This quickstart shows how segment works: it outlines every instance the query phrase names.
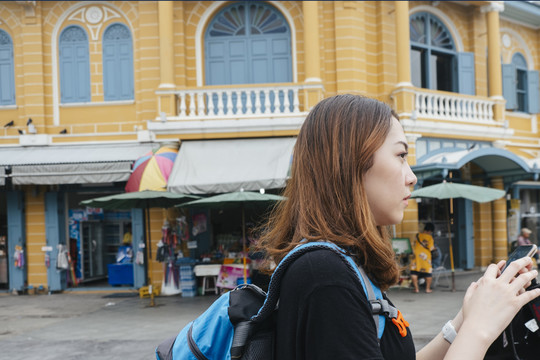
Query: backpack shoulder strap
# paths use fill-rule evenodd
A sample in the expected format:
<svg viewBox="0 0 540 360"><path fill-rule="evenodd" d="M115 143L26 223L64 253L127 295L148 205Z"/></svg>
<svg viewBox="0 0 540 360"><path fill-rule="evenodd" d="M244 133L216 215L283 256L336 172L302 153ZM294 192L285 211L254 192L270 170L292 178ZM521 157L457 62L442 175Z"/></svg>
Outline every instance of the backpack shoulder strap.
<svg viewBox="0 0 540 360"><path fill-rule="evenodd" d="M397 317L397 309L390 305L388 301L384 299L381 291L369 278L361 266L358 266L354 260L346 254L344 250L335 244L327 242L311 242L302 244L298 246L287 254L277 266L271 278L266 299L263 305L257 314L252 317L252 321L261 321L267 318L275 309L280 296L280 288L281 278L290 264L305 253L319 249L325 249L330 250L339 255L349 269L355 272L364 290L371 305L374 321L377 329L377 333L379 340L384 332L385 320L385 316L392 318Z"/></svg>

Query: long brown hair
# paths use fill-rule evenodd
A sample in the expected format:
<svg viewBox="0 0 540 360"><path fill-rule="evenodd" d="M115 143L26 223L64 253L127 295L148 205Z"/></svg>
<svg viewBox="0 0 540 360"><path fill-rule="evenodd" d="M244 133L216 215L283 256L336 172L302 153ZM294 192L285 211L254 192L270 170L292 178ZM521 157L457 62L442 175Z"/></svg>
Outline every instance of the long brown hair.
<svg viewBox="0 0 540 360"><path fill-rule="evenodd" d="M353 95L338 95L323 100L310 111L299 133L294 149L290 179L283 193L288 199L277 205L266 224L260 240L260 246L276 264L292 249L304 239L309 241L326 240L345 248L355 255L368 274L383 290L398 281L399 270L386 229L376 225L363 188L363 177L372 165L374 153L383 143L391 127L393 117L398 117L386 104L370 98Z"/></svg>

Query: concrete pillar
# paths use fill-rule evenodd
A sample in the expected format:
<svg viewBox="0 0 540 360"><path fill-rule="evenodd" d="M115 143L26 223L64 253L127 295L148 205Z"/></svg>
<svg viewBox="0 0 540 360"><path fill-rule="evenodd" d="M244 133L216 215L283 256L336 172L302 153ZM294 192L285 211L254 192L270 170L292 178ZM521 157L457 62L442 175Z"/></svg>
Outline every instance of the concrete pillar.
<svg viewBox="0 0 540 360"><path fill-rule="evenodd" d="M504 197L493 202L493 210L492 214L493 228L493 261L497 262L502 259L506 259L508 255L507 238L507 215L506 198ZM491 180L493 188L504 190L504 185L502 177L496 177Z"/></svg>
<svg viewBox="0 0 540 360"><path fill-rule="evenodd" d="M492 203L479 203L473 202L473 215L474 237L475 261L475 265L485 269L493 261L493 244L492 213ZM480 186L482 184L475 184Z"/></svg>
<svg viewBox="0 0 540 360"><path fill-rule="evenodd" d="M305 83L310 84L322 84L320 68L321 68L320 61L319 28L319 14L318 9L319 5L319 1L303 1L302 4L304 19L304 47L305 53L304 57L305 61ZM322 87L317 87L313 88L306 88L304 92L304 100L306 110L310 109L322 99Z"/></svg>
<svg viewBox="0 0 540 360"><path fill-rule="evenodd" d="M504 100L502 92L502 72L501 59L500 36L500 29L499 12L504 11L504 4L501 2L491 2L490 4L481 8L482 12L486 13L488 46L488 85L489 95L493 100L497 100L494 110L494 116L496 121L504 121Z"/></svg>
<svg viewBox="0 0 540 360"><path fill-rule="evenodd" d="M394 1L396 12L395 18L396 28L396 48L397 70L397 78L398 82L397 87L404 86L412 86L411 81L410 45L409 11L409 6L408 1Z"/></svg>
<svg viewBox="0 0 540 360"><path fill-rule="evenodd" d="M173 48L173 1L158 1L159 25L159 33L160 55L160 88L174 88L174 71Z"/></svg>
<svg viewBox="0 0 540 360"><path fill-rule="evenodd" d="M173 1L158 1L159 32L160 56L160 82L159 89L175 89L174 76L174 72L173 29ZM168 115L175 116L176 114L175 98L174 94L160 94L158 102L159 106L158 113L158 117L162 113Z"/></svg>

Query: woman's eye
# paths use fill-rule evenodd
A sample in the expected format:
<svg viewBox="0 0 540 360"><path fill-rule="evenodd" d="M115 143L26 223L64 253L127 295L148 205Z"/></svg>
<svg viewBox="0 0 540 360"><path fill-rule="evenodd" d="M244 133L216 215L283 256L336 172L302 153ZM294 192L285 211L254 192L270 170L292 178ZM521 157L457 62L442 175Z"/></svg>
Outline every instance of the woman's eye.
<svg viewBox="0 0 540 360"><path fill-rule="evenodd" d="M406 159L408 155L408 152L405 152L398 155L403 159Z"/></svg>

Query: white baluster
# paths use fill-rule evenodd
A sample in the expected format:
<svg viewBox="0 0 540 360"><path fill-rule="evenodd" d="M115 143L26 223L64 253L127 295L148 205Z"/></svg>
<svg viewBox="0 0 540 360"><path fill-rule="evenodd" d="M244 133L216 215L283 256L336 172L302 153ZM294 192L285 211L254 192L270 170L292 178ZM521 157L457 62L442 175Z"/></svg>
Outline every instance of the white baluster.
<svg viewBox="0 0 540 360"><path fill-rule="evenodd" d="M428 116L433 116L433 96L431 95L427 95L427 112Z"/></svg>
<svg viewBox="0 0 540 360"><path fill-rule="evenodd" d="M280 105L281 107L281 103L279 100L279 93L282 91L278 89L273 89L269 92L274 94L274 100L272 100L272 108L274 108L274 109L273 113L278 114L281 112Z"/></svg>
<svg viewBox="0 0 540 360"><path fill-rule="evenodd" d="M249 90L245 92L246 94L246 114L253 114L254 112L252 98L252 92L253 91Z"/></svg>
<svg viewBox="0 0 540 360"><path fill-rule="evenodd" d="M206 116L205 111L206 106L205 105L205 95L203 91L200 91L192 95L192 104L193 108L192 112L194 116ZM197 112L195 115L195 106L197 106Z"/></svg>
<svg viewBox="0 0 540 360"><path fill-rule="evenodd" d="M283 113L289 113L291 112L290 108L289 91L287 88L285 88L281 91L283 91Z"/></svg>
<svg viewBox="0 0 540 360"><path fill-rule="evenodd" d="M270 97L270 89L265 89L264 92L265 95L264 104L265 111L263 112L266 114L271 114L272 112L272 105Z"/></svg>
<svg viewBox="0 0 540 360"><path fill-rule="evenodd" d="M186 99L189 95L189 100L188 98L189 104L189 110L188 117L195 117L196 115L196 111L195 113L196 108L195 99L195 93L190 91L186 93Z"/></svg>
<svg viewBox="0 0 540 360"><path fill-rule="evenodd" d="M416 110L417 116L420 112L421 114L420 99L421 95L417 93L415 93L415 102L414 109Z"/></svg>
<svg viewBox="0 0 540 360"><path fill-rule="evenodd" d="M255 114L261 114L261 103L260 98L261 90L259 89L255 89L254 91L256 96L255 97Z"/></svg>
<svg viewBox="0 0 540 360"><path fill-rule="evenodd" d="M449 118L450 116L450 104L449 104L451 99L449 97L445 96L443 100L444 104L444 116L445 118Z"/></svg>
<svg viewBox="0 0 540 360"><path fill-rule="evenodd" d="M474 100L472 102L472 114L473 120L474 122L478 122L480 120L479 117L478 101Z"/></svg>
<svg viewBox="0 0 540 360"><path fill-rule="evenodd" d="M448 101L450 101L450 111L449 116L450 114L450 119L455 120L456 118L456 99L454 98L452 98Z"/></svg>
<svg viewBox="0 0 540 360"><path fill-rule="evenodd" d="M184 117L186 117L186 99L187 93L185 92L181 92L176 95L180 98L179 112L179 116L183 118Z"/></svg>
<svg viewBox="0 0 540 360"><path fill-rule="evenodd" d="M299 90L298 88L294 88L293 91L293 112L295 113L299 113L299 100L298 96Z"/></svg>
<svg viewBox="0 0 540 360"><path fill-rule="evenodd" d="M233 99L232 92L231 90L227 90L225 93L226 95L227 105L227 109L226 114L230 116L233 115Z"/></svg>
<svg viewBox="0 0 540 360"><path fill-rule="evenodd" d="M464 117L464 120L468 121L472 121L471 112L471 103L470 99L465 99L465 105L466 113Z"/></svg>
<svg viewBox="0 0 540 360"><path fill-rule="evenodd" d="M223 96L224 92L223 90L219 90L217 91L218 97L218 111L217 115L219 116L223 116L224 114L224 109Z"/></svg>
<svg viewBox="0 0 540 360"><path fill-rule="evenodd" d="M234 90L229 101L231 102L231 111L228 115L239 114L241 110L238 106L241 106L241 96L242 92L240 91Z"/></svg>
<svg viewBox="0 0 540 360"><path fill-rule="evenodd" d="M214 92L213 91L209 91L207 94L206 99L207 97L207 113L204 115L209 116L214 116L215 114L215 107L214 98L213 99Z"/></svg>

